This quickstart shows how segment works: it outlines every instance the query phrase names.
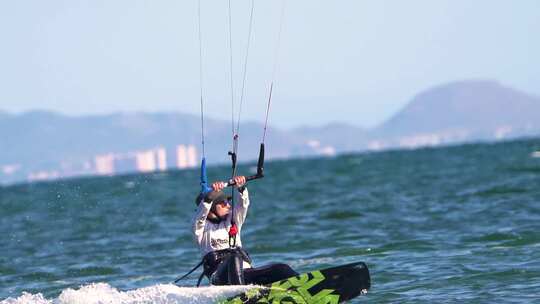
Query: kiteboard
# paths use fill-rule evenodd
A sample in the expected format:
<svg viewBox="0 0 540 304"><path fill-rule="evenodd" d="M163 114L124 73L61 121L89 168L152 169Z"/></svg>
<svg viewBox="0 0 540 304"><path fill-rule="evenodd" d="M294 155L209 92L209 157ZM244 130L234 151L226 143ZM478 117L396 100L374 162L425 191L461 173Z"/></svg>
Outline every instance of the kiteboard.
<svg viewBox="0 0 540 304"><path fill-rule="evenodd" d="M358 262L335 267L309 272L264 286L251 289L243 293L219 302L219 304L254 304L259 303L276 304L280 303L295 304L334 304L341 303L366 293L371 286L371 281L369 271L367 265L362 262Z"/></svg>

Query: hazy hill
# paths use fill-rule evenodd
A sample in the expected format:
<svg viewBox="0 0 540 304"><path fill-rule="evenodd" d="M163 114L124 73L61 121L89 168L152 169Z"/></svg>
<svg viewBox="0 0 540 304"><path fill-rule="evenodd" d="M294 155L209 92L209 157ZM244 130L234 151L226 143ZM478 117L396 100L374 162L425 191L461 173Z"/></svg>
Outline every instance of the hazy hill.
<svg viewBox="0 0 540 304"><path fill-rule="evenodd" d="M322 145L330 145L335 147L338 152L361 150L377 150L389 148L412 148L481 140L497 140L528 136L540 135L540 98L501 85L495 81L479 80L470 80L441 85L427 90L418 94L401 110L387 121L372 130L363 130L357 127L343 124L334 124L322 127L302 128L294 129L293 133L299 137L306 137L320 141Z"/></svg>
<svg viewBox="0 0 540 304"><path fill-rule="evenodd" d="M108 115L99 115L75 117L44 111L35 111L16 115L0 116L0 163L21 162L30 162L44 164L65 159L87 158L102 153L146 149L161 146L171 147L180 144L191 144L199 146L201 141L200 118L193 115L177 113L119 113ZM231 145L231 134L229 122L208 119L205 123L207 152L214 159L226 159L226 151ZM261 124L246 122L241 127L241 152L252 153L255 159L263 129ZM268 141L276 146L272 149L273 157L288 157L288 149L296 144L296 139L270 127ZM287 149L280 149L283 145Z"/></svg>
<svg viewBox="0 0 540 304"><path fill-rule="evenodd" d="M377 135L385 138L437 133L450 135L452 134L465 136L469 139L483 139L487 137L503 134L518 136L538 132L540 128L540 98L503 86L494 81L462 81L438 86L423 92L414 97L412 101L390 119L374 131Z"/></svg>

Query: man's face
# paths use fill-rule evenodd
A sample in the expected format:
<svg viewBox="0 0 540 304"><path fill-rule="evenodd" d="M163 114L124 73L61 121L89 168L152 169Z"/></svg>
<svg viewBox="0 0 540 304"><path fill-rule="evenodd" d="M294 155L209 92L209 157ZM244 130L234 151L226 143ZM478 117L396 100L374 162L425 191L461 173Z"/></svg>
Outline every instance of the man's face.
<svg viewBox="0 0 540 304"><path fill-rule="evenodd" d="M219 217L223 217L229 214L231 207L230 203L226 200L215 204L215 212Z"/></svg>

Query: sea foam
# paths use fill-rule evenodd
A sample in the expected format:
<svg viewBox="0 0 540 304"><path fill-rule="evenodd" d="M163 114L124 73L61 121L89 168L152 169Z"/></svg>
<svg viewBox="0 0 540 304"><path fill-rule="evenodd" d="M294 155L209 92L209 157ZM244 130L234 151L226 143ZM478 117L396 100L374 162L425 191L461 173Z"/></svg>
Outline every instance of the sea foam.
<svg viewBox="0 0 540 304"><path fill-rule="evenodd" d="M0 302L0 304L109 304L136 304L145 303L168 304L178 303L191 304L204 304L215 303L220 300L227 298L246 291L256 286L216 286L195 288L193 287L180 287L170 284L162 284L126 291L121 291L105 283L94 283L75 289L68 288L62 291L58 298L54 299L45 299L42 294L32 294L24 292L22 295L16 298L8 298Z"/></svg>

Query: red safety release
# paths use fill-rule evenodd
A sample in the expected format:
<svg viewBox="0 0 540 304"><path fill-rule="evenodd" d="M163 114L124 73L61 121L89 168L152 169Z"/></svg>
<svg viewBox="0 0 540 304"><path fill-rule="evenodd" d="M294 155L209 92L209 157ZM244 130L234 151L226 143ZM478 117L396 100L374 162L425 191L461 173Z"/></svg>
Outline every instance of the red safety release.
<svg viewBox="0 0 540 304"><path fill-rule="evenodd" d="M232 224L232 226L230 228L229 232L229 236L232 237L236 236L238 232L238 228L237 228L236 224Z"/></svg>

